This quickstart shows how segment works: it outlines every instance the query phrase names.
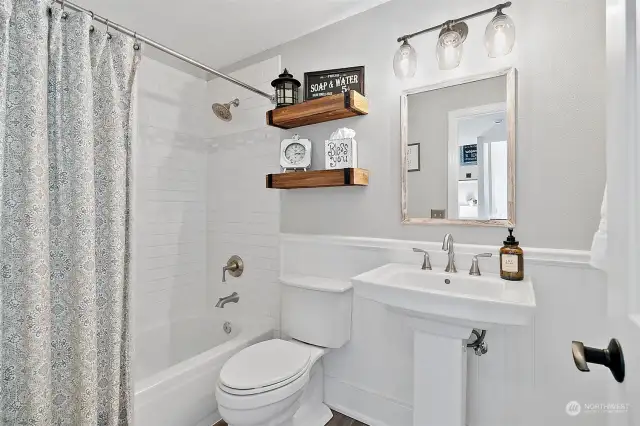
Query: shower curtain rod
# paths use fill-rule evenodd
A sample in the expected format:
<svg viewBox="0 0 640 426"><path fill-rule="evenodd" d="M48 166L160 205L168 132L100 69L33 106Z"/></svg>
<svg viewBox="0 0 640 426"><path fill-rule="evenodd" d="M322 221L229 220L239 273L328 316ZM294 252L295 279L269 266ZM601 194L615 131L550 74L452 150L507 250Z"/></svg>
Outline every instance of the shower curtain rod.
<svg viewBox="0 0 640 426"><path fill-rule="evenodd" d="M153 40L139 34L121 25L115 23L73 3L63 0L54 0L64 8L67 8L78 12L82 12L91 15L93 20L106 25L109 29L113 29L132 37L156 49L168 54L200 69L212 74L269 99L273 103L275 103L275 97L252 86L225 74L176 51Z"/></svg>

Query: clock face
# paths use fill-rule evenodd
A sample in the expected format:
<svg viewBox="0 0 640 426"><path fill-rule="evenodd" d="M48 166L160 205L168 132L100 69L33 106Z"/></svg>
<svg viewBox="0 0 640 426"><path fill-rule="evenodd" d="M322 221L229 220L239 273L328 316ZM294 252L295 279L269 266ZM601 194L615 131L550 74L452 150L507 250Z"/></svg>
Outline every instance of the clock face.
<svg viewBox="0 0 640 426"><path fill-rule="evenodd" d="M286 147L284 154L284 156L291 164L296 165L301 163L305 159L306 149L301 143L295 142Z"/></svg>

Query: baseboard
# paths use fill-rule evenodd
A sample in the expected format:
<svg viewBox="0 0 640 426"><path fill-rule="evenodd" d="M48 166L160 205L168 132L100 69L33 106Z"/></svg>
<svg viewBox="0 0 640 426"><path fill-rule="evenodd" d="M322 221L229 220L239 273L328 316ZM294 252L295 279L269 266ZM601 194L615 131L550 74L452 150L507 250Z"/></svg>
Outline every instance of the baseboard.
<svg viewBox="0 0 640 426"><path fill-rule="evenodd" d="M333 409L370 426L413 426L413 411L411 407L371 391L363 389L330 376L325 375L325 403Z"/></svg>

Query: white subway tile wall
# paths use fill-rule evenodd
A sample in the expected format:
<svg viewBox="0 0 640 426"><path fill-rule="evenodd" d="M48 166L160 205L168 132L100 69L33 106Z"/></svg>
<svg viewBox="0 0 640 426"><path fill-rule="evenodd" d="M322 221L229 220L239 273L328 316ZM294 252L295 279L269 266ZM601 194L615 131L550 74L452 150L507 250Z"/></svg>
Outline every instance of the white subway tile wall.
<svg viewBox="0 0 640 426"><path fill-rule="evenodd" d="M235 98L240 98L240 107L232 109L233 117L232 122L223 122L212 116L209 124L212 137L207 140L210 150L207 162L207 224L208 306L213 307L218 298L226 296L235 291L240 295L240 303L225 305L225 316L229 318L256 317L270 317L279 325L280 294L278 281L280 266L279 251L280 209L279 191L265 189L265 174L279 172L279 147L283 132L265 125L265 112L273 107L268 100L220 79L209 82L207 90L209 102L227 102ZM272 90L269 83L279 73L280 58L276 57L237 71L233 76L268 92ZM245 271L240 278L229 277L226 283L221 283L222 267L233 254L241 256L245 263Z"/></svg>
<svg viewBox="0 0 640 426"><path fill-rule="evenodd" d="M229 304L225 308L232 317L265 316L279 320L279 192L265 189L265 174L277 172L279 131L264 129L251 131L236 135L217 138L208 163L208 274L211 293L210 304L214 304L217 299L237 291L241 297L238 304ZM228 277L226 284L221 282L222 266L234 254L241 256L245 264L244 274L238 278Z"/></svg>
<svg viewBox="0 0 640 426"><path fill-rule="evenodd" d="M133 245L133 305L134 333L138 334L181 317L197 315L206 309L206 160L207 146L204 140L206 130L207 108L204 96L207 82L145 57L140 66L137 83L137 135L134 146Z"/></svg>
<svg viewBox="0 0 640 426"><path fill-rule="evenodd" d="M264 113L273 106L268 100L220 79L207 82L145 57L139 69L137 100L137 135L134 151L134 252L133 313L135 334L184 318L201 315L214 308L217 299L236 291L241 295L240 303L225 306L226 317L240 320L244 316L273 318L279 323L279 193L265 188L265 174L279 171L280 130L266 127ZM276 57L238 71L233 76L270 92L269 82L279 73L280 59ZM221 267L233 253L245 259L246 268L242 277L221 284ZM242 103L232 110L234 117L231 123L220 122L211 112L211 103L227 102L237 97Z"/></svg>

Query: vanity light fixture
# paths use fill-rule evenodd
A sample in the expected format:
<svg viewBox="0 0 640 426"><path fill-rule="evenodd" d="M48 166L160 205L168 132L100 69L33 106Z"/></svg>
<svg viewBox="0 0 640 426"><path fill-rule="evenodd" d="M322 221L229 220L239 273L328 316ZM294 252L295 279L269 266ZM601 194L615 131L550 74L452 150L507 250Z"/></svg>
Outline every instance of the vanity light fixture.
<svg viewBox="0 0 640 426"><path fill-rule="evenodd" d="M417 54L414 48L409 44L408 40L404 40L394 57L394 61L393 63L395 75L401 79L414 77L417 69Z"/></svg>
<svg viewBox="0 0 640 426"><path fill-rule="evenodd" d="M503 13L502 9L498 9L495 17L491 20L486 29L485 34L485 45L487 49L489 57L494 58L507 55L512 51L515 41L515 25L512 19Z"/></svg>
<svg viewBox="0 0 640 426"><path fill-rule="evenodd" d="M468 28L467 24L463 22L457 23L446 23L440 33L436 49L436 56L440 69L445 70L450 70L458 67L462 58L463 44L466 39L468 32Z"/></svg>
<svg viewBox="0 0 640 426"><path fill-rule="evenodd" d="M463 51L463 45L468 33L468 26L464 21L495 12L496 16L491 21L485 30L485 44L489 57L493 58L506 55L512 51L515 41L515 25L512 19L501 11L512 5L511 0L490 8L413 33L402 36L397 39L401 45L394 57L394 74L400 78L409 78L415 75L417 68L417 54L415 50L409 43L409 39L422 34L439 30L440 32L436 48L436 56L440 69L447 70L456 68L460 63Z"/></svg>

